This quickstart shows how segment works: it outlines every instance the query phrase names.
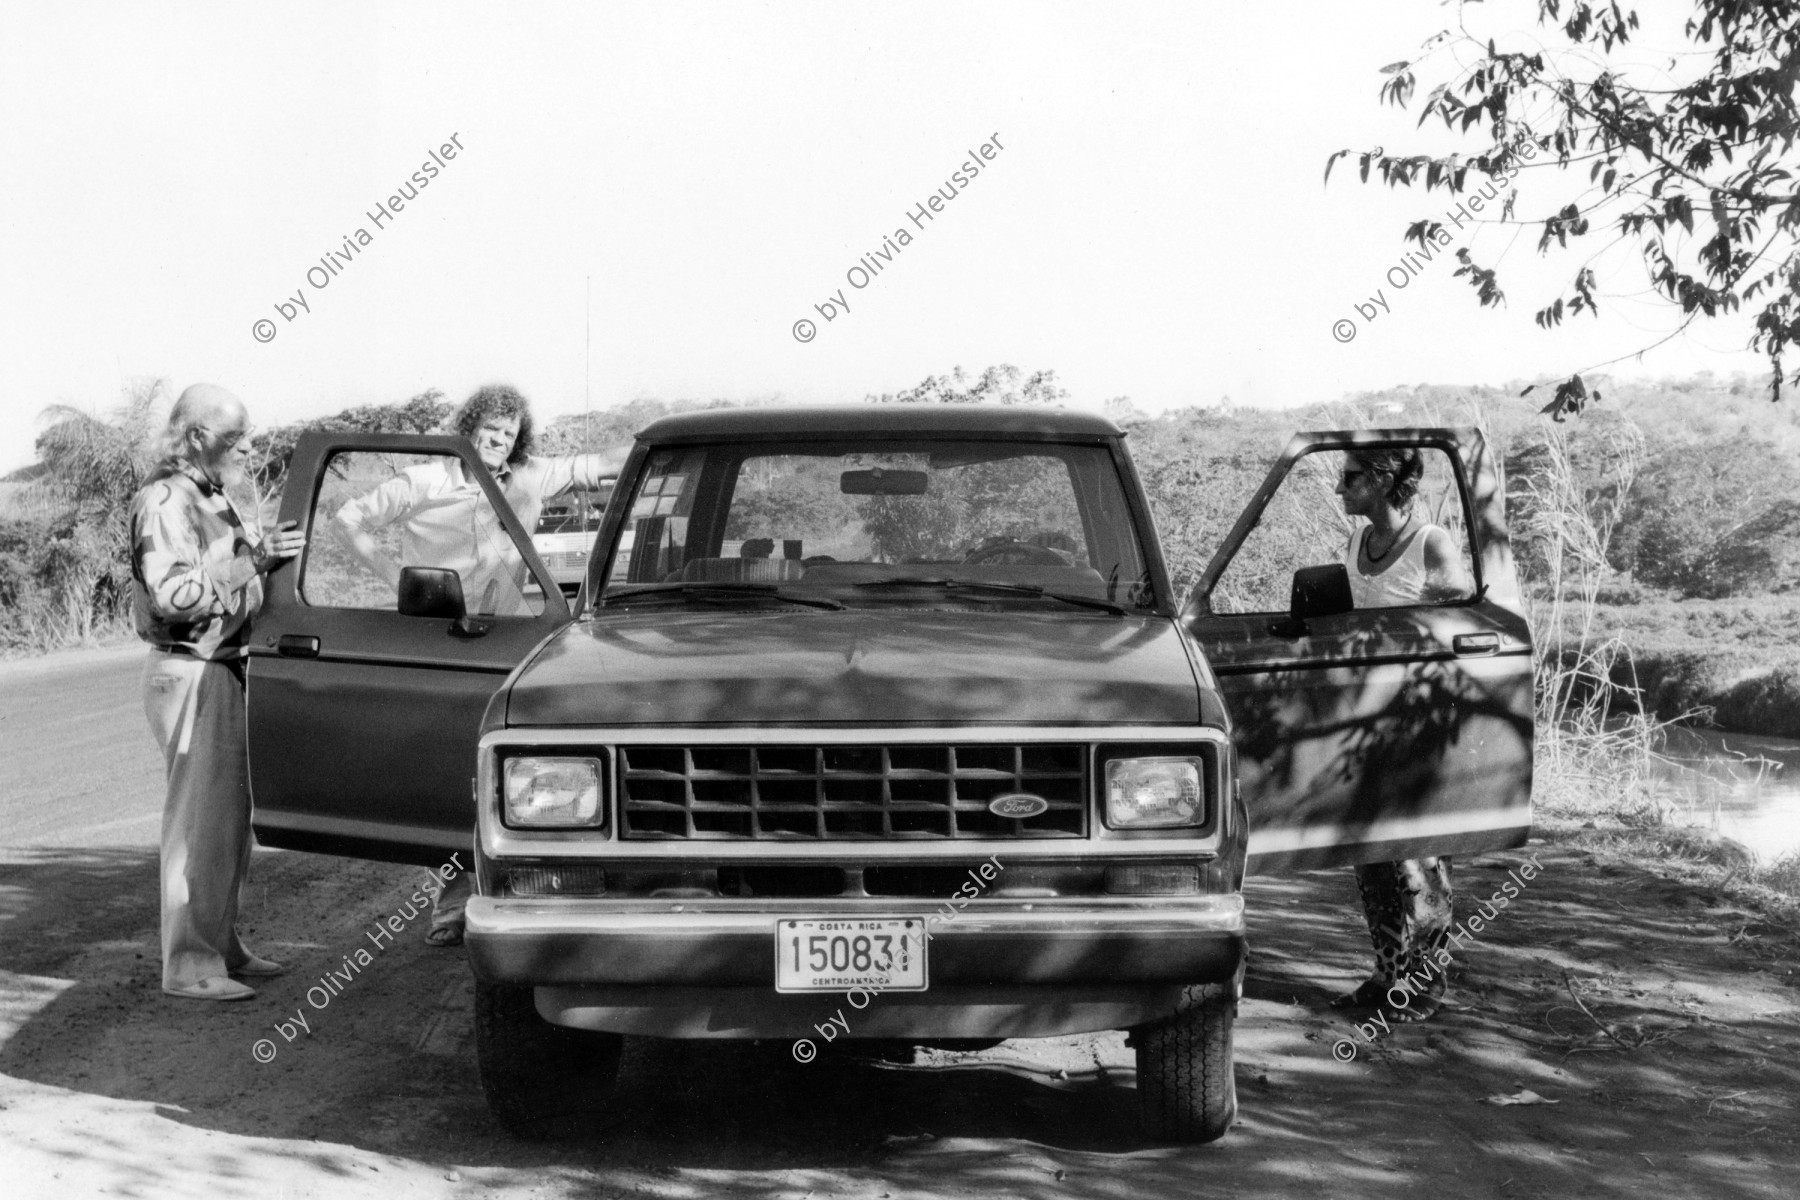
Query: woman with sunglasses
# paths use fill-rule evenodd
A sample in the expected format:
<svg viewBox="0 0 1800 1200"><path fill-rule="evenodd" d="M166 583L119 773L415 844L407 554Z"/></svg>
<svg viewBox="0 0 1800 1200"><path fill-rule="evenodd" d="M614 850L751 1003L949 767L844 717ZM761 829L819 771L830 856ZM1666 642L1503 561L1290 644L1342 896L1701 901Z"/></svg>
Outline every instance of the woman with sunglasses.
<svg viewBox="0 0 1800 1200"><path fill-rule="evenodd" d="M1406 607L1461 599L1472 593L1472 582L1449 532L1420 515L1416 501L1423 474L1422 454L1414 448L1356 450L1349 452L1336 491L1348 516L1367 519L1350 536L1344 559L1356 608ZM1429 967L1446 944L1454 921L1450 856L1355 865L1354 870L1376 956L1375 973L1354 991L1331 1001L1338 1008L1379 1006L1386 1021L1423 1020L1441 1009L1445 991L1444 971ZM1403 1004L1394 1004L1389 993L1398 985L1405 994ZM1401 982L1410 979L1427 981L1422 990Z"/></svg>

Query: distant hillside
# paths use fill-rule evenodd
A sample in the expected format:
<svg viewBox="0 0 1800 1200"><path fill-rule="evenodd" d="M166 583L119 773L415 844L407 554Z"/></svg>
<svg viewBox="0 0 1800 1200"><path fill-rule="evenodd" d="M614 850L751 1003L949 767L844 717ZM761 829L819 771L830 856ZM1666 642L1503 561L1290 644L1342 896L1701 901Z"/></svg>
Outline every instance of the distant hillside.
<svg viewBox="0 0 1800 1200"><path fill-rule="evenodd" d="M1604 397L1580 417L1563 423L1569 457L1599 520L1618 513L1609 561L1624 580L1676 595L1714 598L1779 594L1800 589L1800 404L1770 402L1762 382L1739 375L1726 379L1706 376L1654 381L1588 380ZM1486 429L1508 468L1510 501L1521 504L1551 422L1538 412L1548 397L1520 382L1499 387L1422 384L1354 394L1339 401L1273 411L1218 406L1177 410L1130 420L1133 451L1153 498L1174 571L1185 580L1194 574L1291 432L1310 428L1477 424ZM1515 534L1524 528L1522 509L1514 513Z"/></svg>

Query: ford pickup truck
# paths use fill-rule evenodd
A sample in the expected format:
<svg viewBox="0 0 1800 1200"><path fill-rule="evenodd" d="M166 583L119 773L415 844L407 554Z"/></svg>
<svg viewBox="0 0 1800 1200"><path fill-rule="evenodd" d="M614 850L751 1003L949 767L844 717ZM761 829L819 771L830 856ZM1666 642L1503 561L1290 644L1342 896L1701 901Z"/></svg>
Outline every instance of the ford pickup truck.
<svg viewBox="0 0 1800 1200"><path fill-rule="evenodd" d="M280 514L312 532L305 556L274 572L248 663L249 748L257 837L268 846L437 866L459 851L478 876L466 916L480 1074L493 1113L522 1137L578 1132L605 1113L624 1036L781 1040L800 1058L844 1052L851 1038L975 1047L1001 1039L1129 1030L1146 1133L1159 1140L1211 1141L1235 1118L1231 1033L1246 960L1244 874L1517 846L1529 835L1532 732L1530 639L1508 553L1499 471L1474 429L1400 429L1296 434L1186 596L1175 594L1123 431L1097 415L1024 407L897 404L712 410L664 417L639 433L594 539L580 590L568 597L462 438L309 433L295 449ZM1351 525L1332 491L1349 447L1416 446L1429 464L1419 500L1460 545L1473 593L1438 604L1354 610L1340 563ZM406 563L397 589L374 578L330 534L338 507L397 473L454 458L483 488L469 531L485 562L480 596L444 564Z"/></svg>

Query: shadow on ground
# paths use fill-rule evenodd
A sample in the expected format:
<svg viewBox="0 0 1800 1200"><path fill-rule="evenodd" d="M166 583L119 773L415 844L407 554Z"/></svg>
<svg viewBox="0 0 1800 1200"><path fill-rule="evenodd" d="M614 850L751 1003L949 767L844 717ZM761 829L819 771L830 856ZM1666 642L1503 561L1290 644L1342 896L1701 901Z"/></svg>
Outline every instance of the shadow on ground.
<svg viewBox="0 0 1800 1200"><path fill-rule="evenodd" d="M691 1195L753 1196L858 1190L877 1180L921 1194L1118 1195L1194 1191L1200 1178L1236 1195L1391 1195L1397 1190L1510 1181L1502 1194L1783 1196L1793 1176L1800 1065L1795 931L1770 927L1703 888L1684 887L1571 849L1533 846L1544 870L1482 932L1455 949L1452 1010L1370 1042L1324 1003L1359 980L1368 958L1348 870L1251 881L1252 957L1237 1034L1241 1123L1216 1147L1151 1146L1137 1133L1131 1053L1119 1033L1009 1044L978 1055L926 1052L911 1066L860 1061L839 1043L798 1065L784 1044L630 1042L614 1117L584 1140L546 1145L514 1142L489 1119L473 1065L470 982L462 952L426 949L422 916L319 1005L306 997L411 895L418 869L259 851L243 917L249 941L291 967L248 1004L212 1005L168 999L159 993L153 852L22 850L0 853L0 1075L85 1096L151 1103L168 1121L224 1135L206 1169L228 1179L271 1152L325 1173L348 1171L335 1143L497 1184L550 1178L571 1195L639 1189ZM1458 864L1459 914L1470 914L1526 856L1520 851ZM98 1135L78 1150L153 1182L167 1169L154 1146ZM1524 1088L1557 1104L1500 1106L1487 1101ZM277 1027L299 1011L312 1029L288 1042ZM258 1063L252 1046L268 1038L276 1058Z"/></svg>

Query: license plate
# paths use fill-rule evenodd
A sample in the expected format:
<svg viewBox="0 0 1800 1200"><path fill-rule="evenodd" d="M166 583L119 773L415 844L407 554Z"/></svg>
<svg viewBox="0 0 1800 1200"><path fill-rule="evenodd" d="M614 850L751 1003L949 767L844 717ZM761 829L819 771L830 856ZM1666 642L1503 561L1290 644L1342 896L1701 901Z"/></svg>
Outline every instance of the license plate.
<svg viewBox="0 0 1800 1200"><path fill-rule="evenodd" d="M857 988L885 991L926 991L928 984L925 924L922 918L848 918L842 919L778 920L776 932L776 988L777 992L846 991Z"/></svg>

